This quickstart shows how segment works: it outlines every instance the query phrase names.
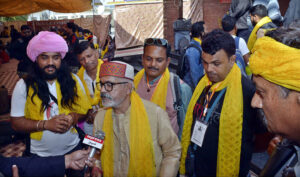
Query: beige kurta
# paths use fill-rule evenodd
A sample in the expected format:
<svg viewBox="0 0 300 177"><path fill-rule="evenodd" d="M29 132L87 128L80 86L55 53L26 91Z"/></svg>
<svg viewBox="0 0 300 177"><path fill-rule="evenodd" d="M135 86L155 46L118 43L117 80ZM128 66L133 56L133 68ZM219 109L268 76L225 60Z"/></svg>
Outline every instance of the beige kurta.
<svg viewBox="0 0 300 177"><path fill-rule="evenodd" d="M155 157L156 172L157 176L161 176L168 177L176 176L179 168L179 161L181 153L181 147L177 136L174 132L171 126L168 115L166 112L156 105L146 100L142 99L149 119L151 130L153 142ZM114 176L118 176L123 177L127 176L128 172L130 154L129 143L129 136L130 106L126 113L117 115L112 113L113 120L114 142ZM103 121L106 110L100 109L97 114L95 118L94 125L94 133L98 130L102 130ZM145 153L151 153L146 151L145 151ZM105 140L104 145L105 147Z"/></svg>

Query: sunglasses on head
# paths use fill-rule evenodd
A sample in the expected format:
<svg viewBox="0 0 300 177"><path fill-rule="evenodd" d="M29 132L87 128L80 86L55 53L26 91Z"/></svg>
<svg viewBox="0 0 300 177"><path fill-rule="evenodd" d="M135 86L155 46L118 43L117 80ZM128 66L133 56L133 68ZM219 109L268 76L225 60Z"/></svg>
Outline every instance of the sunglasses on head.
<svg viewBox="0 0 300 177"><path fill-rule="evenodd" d="M146 38L144 42L144 46L147 45L155 45L167 47L168 45L168 41L166 39L158 38L148 38L147 39Z"/></svg>

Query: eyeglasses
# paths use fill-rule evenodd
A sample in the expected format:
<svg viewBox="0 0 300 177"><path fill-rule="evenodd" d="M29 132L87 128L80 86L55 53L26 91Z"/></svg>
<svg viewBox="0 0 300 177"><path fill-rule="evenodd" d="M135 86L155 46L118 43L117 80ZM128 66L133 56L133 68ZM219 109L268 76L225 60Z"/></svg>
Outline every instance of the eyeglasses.
<svg viewBox="0 0 300 177"><path fill-rule="evenodd" d="M145 38L144 45L144 46L149 45L156 45L166 47L168 46L168 41L166 39L158 38L147 38L146 40Z"/></svg>
<svg viewBox="0 0 300 177"><path fill-rule="evenodd" d="M107 92L111 92L113 89L114 85L123 84L129 83L127 82L123 82L115 83L109 82L101 83L103 82L98 82L96 83L96 87L100 92L101 90L101 89L104 85L104 87Z"/></svg>

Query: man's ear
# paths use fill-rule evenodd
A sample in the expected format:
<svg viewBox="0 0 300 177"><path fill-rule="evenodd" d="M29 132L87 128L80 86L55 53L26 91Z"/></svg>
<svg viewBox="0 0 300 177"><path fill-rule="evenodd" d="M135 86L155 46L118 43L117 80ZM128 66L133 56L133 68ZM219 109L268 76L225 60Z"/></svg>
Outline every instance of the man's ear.
<svg viewBox="0 0 300 177"><path fill-rule="evenodd" d="M297 102L300 106L300 93L298 91L297 98Z"/></svg>
<svg viewBox="0 0 300 177"><path fill-rule="evenodd" d="M236 59L236 55L232 55L229 59L229 63L233 66L234 62L235 64Z"/></svg>
<svg viewBox="0 0 300 177"><path fill-rule="evenodd" d="M97 59L100 59L99 52L96 48L94 51Z"/></svg>
<svg viewBox="0 0 300 177"><path fill-rule="evenodd" d="M167 68L169 66L171 59L170 57L167 57Z"/></svg>
<svg viewBox="0 0 300 177"><path fill-rule="evenodd" d="M143 53L142 58L142 66L145 67L144 63L145 59L145 55Z"/></svg>
<svg viewBox="0 0 300 177"><path fill-rule="evenodd" d="M128 90L127 88L127 93L129 96L132 91L133 89L133 84L129 83L127 85Z"/></svg>

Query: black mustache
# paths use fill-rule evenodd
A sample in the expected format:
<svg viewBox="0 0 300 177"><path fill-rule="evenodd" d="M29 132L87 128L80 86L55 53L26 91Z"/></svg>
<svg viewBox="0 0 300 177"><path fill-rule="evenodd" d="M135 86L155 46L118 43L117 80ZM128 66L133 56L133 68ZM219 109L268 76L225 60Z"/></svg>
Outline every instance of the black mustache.
<svg viewBox="0 0 300 177"><path fill-rule="evenodd" d="M42 69L46 69L51 67L55 69L57 69L55 65L48 65L46 66Z"/></svg>
<svg viewBox="0 0 300 177"><path fill-rule="evenodd" d="M148 69L153 70L159 71L158 70L160 69L152 67L148 67Z"/></svg>

